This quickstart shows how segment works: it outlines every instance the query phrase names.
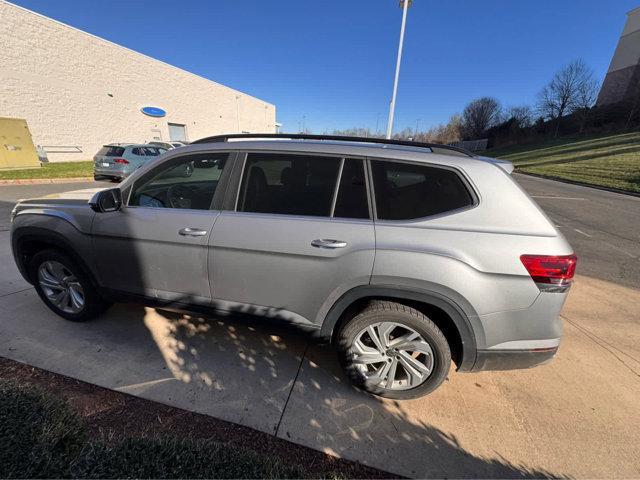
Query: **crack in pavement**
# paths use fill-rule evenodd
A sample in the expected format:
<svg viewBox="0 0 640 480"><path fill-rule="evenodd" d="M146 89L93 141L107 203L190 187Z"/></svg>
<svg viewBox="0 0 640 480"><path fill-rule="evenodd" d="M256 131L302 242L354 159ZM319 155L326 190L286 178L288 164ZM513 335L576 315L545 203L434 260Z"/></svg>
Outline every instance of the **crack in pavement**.
<svg viewBox="0 0 640 480"><path fill-rule="evenodd" d="M640 361L631 355L619 349L585 327L581 326L575 321L570 319L564 315L560 316L593 342L611 354L623 365L637 377L640 379L640 371L636 371L633 366L624 361L616 352L616 351L632 360L640 366Z"/></svg>
<svg viewBox="0 0 640 480"><path fill-rule="evenodd" d="M301 358L299 366L295 376L290 390L284 405L281 416L276 427L274 434L274 436L278 437L280 426L286 412L287 407L292 394L296 384L298 378L309 347L310 342L306 342L305 348Z"/></svg>
<svg viewBox="0 0 640 480"><path fill-rule="evenodd" d="M13 295L19 293L27 291L32 289L34 287L29 287L17 291L4 294L0 295L0 298L2 298Z"/></svg>

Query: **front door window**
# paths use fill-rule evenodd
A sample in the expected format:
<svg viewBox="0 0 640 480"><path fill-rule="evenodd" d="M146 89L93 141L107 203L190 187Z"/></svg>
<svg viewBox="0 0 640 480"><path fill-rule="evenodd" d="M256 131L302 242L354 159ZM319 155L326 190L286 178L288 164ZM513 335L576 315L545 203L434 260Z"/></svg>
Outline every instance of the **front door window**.
<svg viewBox="0 0 640 480"><path fill-rule="evenodd" d="M210 208L219 181L228 158L228 154L212 154L205 154L189 155L171 162L169 166L136 183L131 194L129 205L143 207L206 210Z"/></svg>

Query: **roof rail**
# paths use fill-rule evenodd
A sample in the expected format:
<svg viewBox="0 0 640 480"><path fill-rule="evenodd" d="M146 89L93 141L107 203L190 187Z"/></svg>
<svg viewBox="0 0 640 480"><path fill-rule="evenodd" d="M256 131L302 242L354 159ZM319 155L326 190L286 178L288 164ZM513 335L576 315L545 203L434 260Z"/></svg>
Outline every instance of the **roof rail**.
<svg viewBox="0 0 640 480"><path fill-rule="evenodd" d="M250 134L229 134L207 137L191 142L191 145L198 144L226 142L232 139L260 139L264 138L269 139L289 139L312 140L344 141L406 146L422 148L438 148L455 151L469 156L474 157L473 153L463 148L447 145L432 143L428 143L389 139L370 137L363 137L332 135L295 134L248 133Z"/></svg>

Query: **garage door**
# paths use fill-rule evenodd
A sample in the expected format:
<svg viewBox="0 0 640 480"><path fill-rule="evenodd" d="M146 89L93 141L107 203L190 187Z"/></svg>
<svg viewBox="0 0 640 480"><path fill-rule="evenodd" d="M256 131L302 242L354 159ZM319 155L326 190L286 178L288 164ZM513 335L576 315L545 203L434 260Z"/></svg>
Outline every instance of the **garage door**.
<svg viewBox="0 0 640 480"><path fill-rule="evenodd" d="M170 140L173 141L187 141L186 132L186 125L181 124L168 123L169 132Z"/></svg>

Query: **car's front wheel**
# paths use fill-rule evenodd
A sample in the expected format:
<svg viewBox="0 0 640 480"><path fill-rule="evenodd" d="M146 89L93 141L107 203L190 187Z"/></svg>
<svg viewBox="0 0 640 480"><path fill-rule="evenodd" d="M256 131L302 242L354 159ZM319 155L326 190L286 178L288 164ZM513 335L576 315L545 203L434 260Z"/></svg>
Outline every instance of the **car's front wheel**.
<svg viewBox="0 0 640 480"><path fill-rule="evenodd" d="M47 306L58 315L68 320L75 321L85 321L97 316L108 308L111 304L101 297L85 271L67 255L57 250L44 250L34 255L29 264L30 277L33 281L35 287L38 294Z"/></svg>
<svg viewBox="0 0 640 480"><path fill-rule="evenodd" d="M348 322L338 334L341 362L351 380L359 387L374 394L388 398L403 399L420 397L433 391L445 380L451 364L451 352L447 341L441 330L424 314L408 306L388 301L374 301L363 311Z"/></svg>

